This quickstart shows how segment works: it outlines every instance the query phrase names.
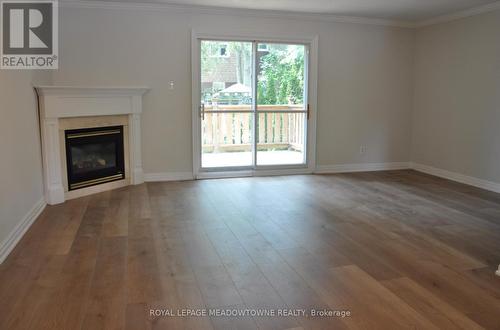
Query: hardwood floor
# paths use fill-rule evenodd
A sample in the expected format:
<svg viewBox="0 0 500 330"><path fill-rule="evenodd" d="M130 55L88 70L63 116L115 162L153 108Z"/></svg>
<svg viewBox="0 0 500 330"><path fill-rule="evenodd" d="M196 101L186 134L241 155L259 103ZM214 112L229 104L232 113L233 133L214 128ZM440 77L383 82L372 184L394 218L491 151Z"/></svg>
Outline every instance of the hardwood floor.
<svg viewBox="0 0 500 330"><path fill-rule="evenodd" d="M143 184L69 201L62 205L48 207L9 257L0 267L0 329L345 329L500 329L500 278L493 274L500 261L500 195L407 170L403 171L313 176L268 177ZM153 309L177 311L185 309L264 310L290 309L351 311L350 317L272 317L247 315L239 317L177 317L150 315Z"/></svg>

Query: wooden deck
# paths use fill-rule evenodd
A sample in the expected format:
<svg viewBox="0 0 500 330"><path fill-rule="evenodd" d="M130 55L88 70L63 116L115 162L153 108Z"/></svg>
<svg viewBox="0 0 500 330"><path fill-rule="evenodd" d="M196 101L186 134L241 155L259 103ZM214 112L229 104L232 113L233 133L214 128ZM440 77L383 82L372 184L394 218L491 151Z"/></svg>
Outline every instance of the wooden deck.
<svg viewBox="0 0 500 330"><path fill-rule="evenodd" d="M410 171L328 175L250 178L143 184L70 201L62 205L48 207L9 257L0 267L0 329L345 329L500 329L500 278L493 275L500 261L500 195ZM349 310L352 316L346 318L296 317L184 317L150 316L150 309L178 309L186 308L313 309Z"/></svg>

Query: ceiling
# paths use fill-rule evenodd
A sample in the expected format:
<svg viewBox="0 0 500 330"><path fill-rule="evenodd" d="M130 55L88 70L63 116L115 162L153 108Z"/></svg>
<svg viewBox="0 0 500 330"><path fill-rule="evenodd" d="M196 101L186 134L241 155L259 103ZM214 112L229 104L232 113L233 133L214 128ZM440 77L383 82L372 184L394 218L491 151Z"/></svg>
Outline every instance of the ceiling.
<svg viewBox="0 0 500 330"><path fill-rule="evenodd" d="M330 14L342 16L350 16L385 19L389 19L415 22L430 19L442 15L472 8L497 2L497 0L106 0L110 1L156 3L163 3L181 5L189 5L215 7L289 11L297 12Z"/></svg>

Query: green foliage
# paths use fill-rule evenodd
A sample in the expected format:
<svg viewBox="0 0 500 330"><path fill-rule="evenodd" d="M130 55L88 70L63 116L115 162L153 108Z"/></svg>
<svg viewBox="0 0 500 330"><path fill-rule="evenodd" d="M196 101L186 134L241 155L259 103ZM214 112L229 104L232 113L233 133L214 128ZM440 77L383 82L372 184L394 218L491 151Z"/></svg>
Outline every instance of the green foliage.
<svg viewBox="0 0 500 330"><path fill-rule="evenodd" d="M257 51L258 59L258 71L257 98L258 104L265 105L274 105L303 104L304 100L304 55L305 47L300 45L268 44L266 51ZM225 43L216 41L204 41L201 45L201 51L202 65L204 72L216 71L221 66L227 65L227 58L214 56L221 45L227 45L228 53L236 57L236 65L237 81L248 86L251 86L251 62L252 52L251 43L237 42L229 42ZM244 103L242 99L240 103Z"/></svg>
<svg viewBox="0 0 500 330"><path fill-rule="evenodd" d="M304 47L293 45L269 45L268 52L259 58L259 67L260 69L257 89L258 100L258 104L299 104L303 103L304 86Z"/></svg>

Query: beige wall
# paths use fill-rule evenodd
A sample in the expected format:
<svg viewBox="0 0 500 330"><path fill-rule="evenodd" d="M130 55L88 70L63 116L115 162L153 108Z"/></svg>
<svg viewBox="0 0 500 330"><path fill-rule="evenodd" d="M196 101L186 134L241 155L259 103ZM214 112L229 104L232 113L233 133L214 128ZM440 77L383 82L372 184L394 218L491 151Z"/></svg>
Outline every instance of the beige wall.
<svg viewBox="0 0 500 330"><path fill-rule="evenodd" d="M45 73L30 71L6 70L0 70L0 186L0 247L9 235L43 197L40 145L36 101L31 83L48 77Z"/></svg>
<svg viewBox="0 0 500 330"><path fill-rule="evenodd" d="M287 19L228 16L158 11L61 8L60 70L54 74L54 84L87 85L145 85L153 88L144 98L143 133L143 164L146 173L170 172L190 172L192 168L191 96L191 29L202 32L212 29L276 34L319 36L319 113L317 151L318 165L327 165L356 163L409 161L409 154L413 84L412 79L414 31L409 29L317 21L302 21ZM360 144L368 147L365 155L359 155ZM175 90L169 90L169 80L175 81Z"/></svg>
<svg viewBox="0 0 500 330"><path fill-rule="evenodd" d="M415 86L415 100L413 124L412 160L418 163L491 181L500 182L500 11L489 13L417 30L416 41Z"/></svg>

